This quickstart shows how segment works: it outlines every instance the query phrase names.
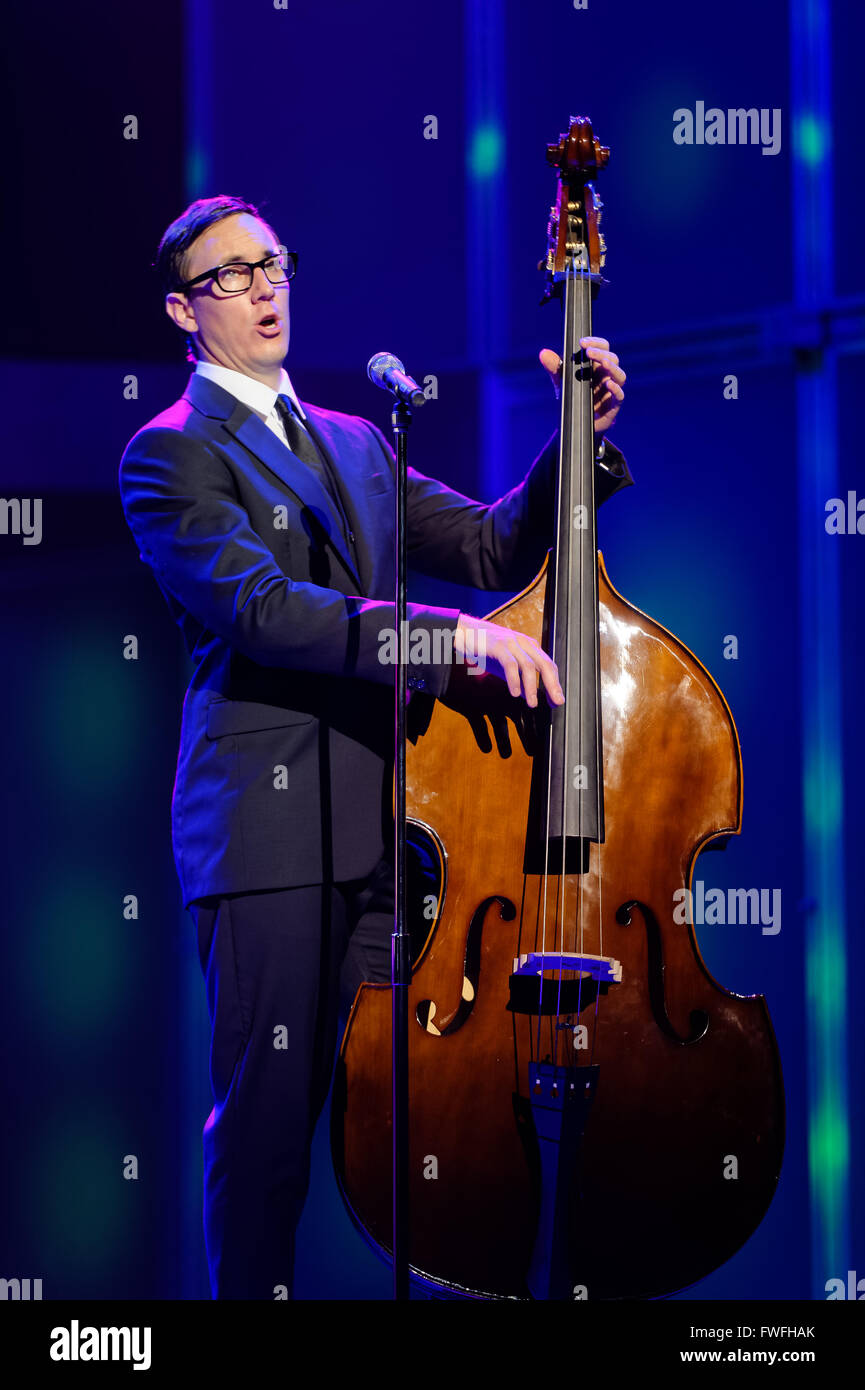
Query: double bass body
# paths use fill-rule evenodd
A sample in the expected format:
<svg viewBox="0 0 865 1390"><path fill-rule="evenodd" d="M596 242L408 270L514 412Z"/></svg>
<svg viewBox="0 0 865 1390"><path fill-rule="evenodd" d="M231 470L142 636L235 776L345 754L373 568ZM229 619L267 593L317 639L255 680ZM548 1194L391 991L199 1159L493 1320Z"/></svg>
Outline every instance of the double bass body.
<svg viewBox="0 0 865 1390"><path fill-rule="evenodd" d="M567 1226L565 1263L571 1296L604 1299L663 1296L697 1281L732 1255L756 1229L775 1191L783 1148L783 1094L775 1039L763 997L730 994L710 976L700 957L692 926L674 923L675 891L690 886L695 856L711 839L739 831L742 764L734 722L721 692L694 656L666 630L631 606L611 587L601 562L599 588L606 839L591 848L590 872L563 880L596 934L582 949L610 955L621 964L621 980L587 990L559 1033L575 1064L597 1066L597 1083L560 1208ZM512 1008L514 959L537 948L543 936L544 883L523 870L533 759L526 707L491 678L464 675L452 705L439 702L408 749L409 815L418 826L434 826L445 879L437 921L413 974L410 990L411 1184L411 1264L415 1271L443 1287L483 1297L529 1297L527 1279L537 1245L543 1176L529 1105L527 1063L537 1052L537 1017ZM390 1250L390 988L366 984L358 993L342 1047L334 1122L338 1173L349 1208L377 1246ZM546 573L494 619L541 640ZM548 885L545 903L549 942L557 907ZM554 1041L544 1018L540 1053L549 1055Z"/></svg>

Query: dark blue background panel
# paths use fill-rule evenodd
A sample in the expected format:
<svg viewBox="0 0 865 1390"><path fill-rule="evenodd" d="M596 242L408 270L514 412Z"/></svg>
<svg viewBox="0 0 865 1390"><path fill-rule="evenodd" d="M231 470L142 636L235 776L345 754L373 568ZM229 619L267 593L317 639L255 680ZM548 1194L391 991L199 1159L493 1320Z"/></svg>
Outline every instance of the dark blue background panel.
<svg viewBox="0 0 865 1390"><path fill-rule="evenodd" d="M535 336L529 289L536 281L533 268L544 253L545 210L553 200L556 184L545 162L545 146L566 128L569 115L590 115L596 135L611 149L610 165L597 179L608 243L606 324L617 332L637 328L648 335L660 325L713 314L744 312L785 301L790 295L789 160L790 132L783 122L780 153L764 156L757 145L675 145L673 114L679 108L779 108L788 116L786 5L777 0L756 6L737 0L718 13L680 6L673 15L648 4L598 5L578 12L566 5L508 5L507 126L508 231L507 288L512 317L511 350L526 353Z"/></svg>
<svg viewBox="0 0 865 1390"><path fill-rule="evenodd" d="M207 192L237 193L260 205L284 243L300 255L295 293L299 320L291 355L318 367L364 366L373 351L393 347L419 371L461 357L465 350L463 59L461 5L448 0L432 13L415 3L379 12L365 5L322 6L308 1L278 12L269 6L244 8L242 25L248 66L239 67L235 32L239 10L234 0L214 0L207 12L212 31L214 88L231 96L213 103L208 135L210 180ZM424 118L432 114L439 120L439 139L424 139Z"/></svg>
<svg viewBox="0 0 865 1390"><path fill-rule="evenodd" d="M4 134L3 252L12 272L3 287L2 354L32 355L45 361L117 359L129 354L167 351L168 336L151 312L156 281L148 271L162 227L176 214L183 190L183 6L176 0L126 0L120 5L94 0L85 7L14 5L4 11L0 90L0 120ZM129 138L131 117L137 122L136 138Z"/></svg>

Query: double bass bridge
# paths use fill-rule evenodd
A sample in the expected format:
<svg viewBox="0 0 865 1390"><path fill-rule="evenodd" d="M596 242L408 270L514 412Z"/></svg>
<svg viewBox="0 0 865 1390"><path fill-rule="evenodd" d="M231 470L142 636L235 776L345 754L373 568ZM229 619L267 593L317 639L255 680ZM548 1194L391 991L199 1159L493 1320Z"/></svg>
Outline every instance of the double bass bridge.
<svg viewBox="0 0 865 1390"><path fill-rule="evenodd" d="M611 957L575 952L530 952L516 957L510 980L509 1010L515 1013L540 1015L577 1014L585 1007L594 1003L599 990L605 992L610 984L622 983L622 967L620 962Z"/></svg>

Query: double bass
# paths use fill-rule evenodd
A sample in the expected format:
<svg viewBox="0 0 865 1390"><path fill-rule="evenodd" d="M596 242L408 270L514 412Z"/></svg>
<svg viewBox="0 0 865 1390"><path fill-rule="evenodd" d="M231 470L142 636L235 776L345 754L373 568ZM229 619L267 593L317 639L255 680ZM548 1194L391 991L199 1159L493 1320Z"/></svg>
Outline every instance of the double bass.
<svg viewBox="0 0 865 1390"><path fill-rule="evenodd" d="M597 548L591 370L579 342L588 335L605 252L594 180L610 156L584 117L546 150L559 182L548 230L547 293L561 299L565 316L555 540L539 573L523 592L488 616L498 624L533 637L556 661L566 703L530 708L499 680L454 668L443 699L412 695L407 724L407 820L436 865L435 915L413 962L409 994L409 1258L413 1278L435 1296L498 1299L650 1299L681 1291L725 1262L754 1232L775 1193L783 1153L784 1103L780 1061L765 998L729 992L712 977L701 957L692 922L680 920L699 852L741 831L742 758L733 716L716 682L682 642L616 592ZM332 1111L332 1145L338 1181L353 1219L383 1258L391 1253L391 987L366 983L358 991L342 1039Z"/></svg>

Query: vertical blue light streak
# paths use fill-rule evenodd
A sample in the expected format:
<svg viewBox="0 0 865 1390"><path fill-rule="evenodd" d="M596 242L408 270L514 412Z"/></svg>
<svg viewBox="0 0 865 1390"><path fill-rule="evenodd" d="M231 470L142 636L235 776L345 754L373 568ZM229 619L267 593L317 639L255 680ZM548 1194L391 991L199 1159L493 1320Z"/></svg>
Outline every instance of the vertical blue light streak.
<svg viewBox="0 0 865 1390"><path fill-rule="evenodd" d="M481 397L480 472L484 496L498 496L508 484L501 483L506 450L499 434L503 415L495 363L507 347L507 256L505 214L505 116L504 83L505 8L503 0L466 0L465 14L466 164L466 213L468 348L468 361L478 369L478 387Z"/></svg>
<svg viewBox="0 0 865 1390"><path fill-rule="evenodd" d="M826 1279L845 1276L849 1267L849 1142L846 1046L846 966L843 819L840 601L838 539L824 532L825 503L838 492L836 359L834 350L825 346L801 365L797 380L797 411L799 516L804 892L816 907L806 918L805 960L812 1297L824 1300ZM812 312L830 303L834 290L831 128L830 5L827 0L791 0L791 106L795 309Z"/></svg>
<svg viewBox="0 0 865 1390"><path fill-rule="evenodd" d="M184 174L187 201L212 194L212 168L213 22L213 0L184 0L184 49L185 131Z"/></svg>

